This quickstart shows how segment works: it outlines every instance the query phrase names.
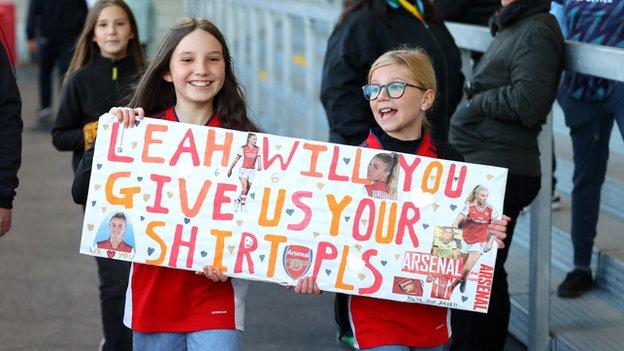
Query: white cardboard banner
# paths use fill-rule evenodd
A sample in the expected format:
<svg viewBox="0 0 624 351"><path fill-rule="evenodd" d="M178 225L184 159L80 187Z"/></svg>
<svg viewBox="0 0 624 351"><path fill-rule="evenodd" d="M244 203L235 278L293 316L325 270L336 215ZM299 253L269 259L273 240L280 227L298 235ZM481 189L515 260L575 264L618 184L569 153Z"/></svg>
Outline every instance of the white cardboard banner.
<svg viewBox="0 0 624 351"><path fill-rule="evenodd" d="M293 285L302 277L313 275L322 290L483 312L487 311L497 249L486 230L489 220L501 217L507 169L327 143L256 133L251 133L145 118L135 128L125 129L108 113L100 118L82 235L80 252L90 255L188 270L201 270L206 263L221 268L228 276ZM474 263L462 285L460 280L466 262ZM477 185L484 189L470 196Z"/></svg>

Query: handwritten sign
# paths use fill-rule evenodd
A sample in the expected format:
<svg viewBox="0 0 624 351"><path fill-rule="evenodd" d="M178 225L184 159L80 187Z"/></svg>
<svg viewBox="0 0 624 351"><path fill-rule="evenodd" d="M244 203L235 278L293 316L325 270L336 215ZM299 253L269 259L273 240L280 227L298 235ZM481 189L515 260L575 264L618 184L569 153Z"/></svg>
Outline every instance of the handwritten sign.
<svg viewBox="0 0 624 351"><path fill-rule="evenodd" d="M487 229L489 220L500 217L507 173L505 169L313 141L185 124L146 118L134 128L124 129L111 114L100 118L81 243L81 253L108 258L188 270L200 270L206 263L221 268L228 276L294 285L302 277L313 276L322 290L487 312L497 248Z"/></svg>

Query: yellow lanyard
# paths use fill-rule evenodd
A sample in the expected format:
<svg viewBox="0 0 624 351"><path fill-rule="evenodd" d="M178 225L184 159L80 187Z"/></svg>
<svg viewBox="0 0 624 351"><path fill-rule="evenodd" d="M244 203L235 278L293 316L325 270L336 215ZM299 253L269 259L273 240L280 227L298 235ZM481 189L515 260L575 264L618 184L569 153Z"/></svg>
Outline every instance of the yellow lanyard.
<svg viewBox="0 0 624 351"><path fill-rule="evenodd" d="M417 7L413 5L406 0L398 0L399 4L418 19L419 20L424 23L425 23L424 19L422 15L417 8Z"/></svg>

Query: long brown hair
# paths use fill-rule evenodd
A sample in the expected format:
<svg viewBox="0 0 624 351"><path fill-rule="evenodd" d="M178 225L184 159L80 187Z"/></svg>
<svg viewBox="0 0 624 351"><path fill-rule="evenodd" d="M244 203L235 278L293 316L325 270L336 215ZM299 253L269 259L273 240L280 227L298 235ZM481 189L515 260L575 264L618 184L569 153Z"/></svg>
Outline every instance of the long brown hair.
<svg viewBox="0 0 624 351"><path fill-rule="evenodd" d="M242 89L234 74L230 54L224 37L217 27L211 22L205 19L187 19L173 26L163 39L152 61L147 68L139 83L134 95L130 103L130 107L143 107L147 116L162 111L176 104L176 96L173 83L165 81L163 77L169 70L170 60L173 52L183 38L196 29L202 29L216 38L221 43L225 65L225 77L223 86L214 98L214 113L218 114L223 127L231 129L240 129L253 132L259 132L260 128L247 117L247 106Z"/></svg>
<svg viewBox="0 0 624 351"><path fill-rule="evenodd" d="M388 10L386 0L343 0L342 10L337 23L337 27L343 24L346 19L351 13L356 11L361 8L365 8L377 14L388 26L392 27L394 25L387 13ZM434 4L429 0L424 0L422 1L425 11L425 21L432 23L438 24L442 23L437 14Z"/></svg>
<svg viewBox="0 0 624 351"><path fill-rule="evenodd" d="M128 41L128 54L132 55L140 73L143 70L145 63L144 53L140 44L137 24L132 12L126 3L122 0L98 0L89 11L82 31L77 41L75 51L63 81L63 86L67 81L69 76L74 72L92 62L97 45L93 42L95 25L99 16L103 9L110 6L118 6L126 13L134 36Z"/></svg>

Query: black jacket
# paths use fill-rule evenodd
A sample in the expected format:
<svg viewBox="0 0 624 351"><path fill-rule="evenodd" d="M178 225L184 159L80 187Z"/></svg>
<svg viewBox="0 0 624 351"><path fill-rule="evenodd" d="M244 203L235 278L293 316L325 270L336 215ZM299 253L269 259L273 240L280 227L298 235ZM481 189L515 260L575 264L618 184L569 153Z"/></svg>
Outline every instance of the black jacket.
<svg viewBox="0 0 624 351"><path fill-rule="evenodd" d="M18 183L17 173L21 163L21 157L22 141L21 137L23 126L21 115L21 100L13 69L10 63L4 47L0 41L0 208L12 209L12 203Z"/></svg>
<svg viewBox="0 0 624 351"><path fill-rule="evenodd" d="M88 10L85 0L30 0L28 11L26 30L27 32L27 39L34 39L37 35L53 41L76 37L81 31L85 21Z"/></svg>
<svg viewBox="0 0 624 351"><path fill-rule="evenodd" d="M489 18L501 7L501 0L434 0L441 16L444 20L477 25L487 26Z"/></svg>
<svg viewBox="0 0 624 351"><path fill-rule="evenodd" d="M463 81L460 52L446 27L442 24L429 23L427 28L411 14L402 8L394 9L388 7L388 16L394 25L389 25L375 13L364 7L351 13L342 24L335 28L329 39L324 63L321 90L321 100L325 109L330 129L330 142L358 145L366 138L370 129L376 125L368 102L363 97L361 87L366 84L368 72L373 62L383 53L403 45L422 48L431 57L437 78L438 94L434 108L428 116L433 126L433 133L438 140L445 141L447 136L448 121L461 98Z"/></svg>
<svg viewBox="0 0 624 351"><path fill-rule="evenodd" d="M475 68L474 78L466 84L466 98L460 105L451 120L449 140L464 156L470 162L505 167L513 174L538 177L541 173L537 138L552 106L563 66L564 41L556 18L548 13L550 4L547 0L517 0L492 18L491 29L496 37Z"/></svg>
<svg viewBox="0 0 624 351"><path fill-rule="evenodd" d="M133 84L138 80L138 69L131 54L116 62L96 54L92 63L76 71L69 78L64 88L59 108L52 132L52 140L55 147L61 151L73 151L72 165L75 171L77 165L84 150L83 126L90 122L96 121L100 116L116 106L122 106L131 95ZM117 80L113 79L115 66L117 70Z"/></svg>
<svg viewBox="0 0 624 351"><path fill-rule="evenodd" d="M85 151L76 169L71 191L72 197L76 204L85 205L87 200L88 194L88 189L89 185L94 153L94 149L93 147Z"/></svg>

